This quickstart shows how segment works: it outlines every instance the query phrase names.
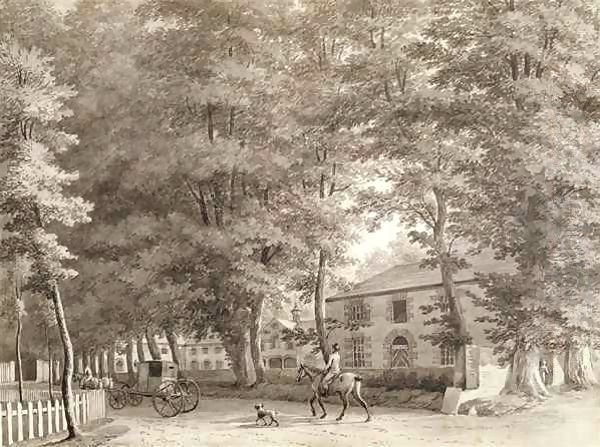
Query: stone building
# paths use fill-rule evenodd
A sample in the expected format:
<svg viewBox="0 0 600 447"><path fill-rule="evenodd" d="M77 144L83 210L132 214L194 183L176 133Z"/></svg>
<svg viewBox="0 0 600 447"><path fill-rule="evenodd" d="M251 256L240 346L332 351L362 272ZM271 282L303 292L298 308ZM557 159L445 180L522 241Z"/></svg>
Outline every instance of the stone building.
<svg viewBox="0 0 600 447"><path fill-rule="evenodd" d="M219 338L213 334L210 334L205 338L198 340L191 338L178 337L178 350L180 366L183 370L216 370L229 369L229 362L223 345ZM157 344L163 360L172 361L172 357L168 342L165 337L157 337ZM126 355L124 353L115 355L115 372L120 373L127 373L127 368ZM144 358L151 359L150 351L146 340L143 340ZM138 363L139 359L137 351L137 347L134 343L134 364Z"/></svg>
<svg viewBox="0 0 600 447"><path fill-rule="evenodd" d="M291 320L278 318L274 318L267 324L263 326L261 333L261 348L263 357L263 361L267 369L295 369L301 360L312 351L312 346L298 346L293 342L287 342L282 339L285 329L292 330L297 327L307 330L315 327L314 320L301 320L301 311L296 305L291 311Z"/></svg>
<svg viewBox="0 0 600 447"><path fill-rule="evenodd" d="M337 330L332 335L332 342L337 341L340 345L344 368L382 370L411 370L420 369L420 373L454 366L454 351L446 347L435 347L428 341L423 340L421 336L432 332L436 329L423 323L440 312L424 315L419 307L439 301L443 296L440 270L427 270L420 268L419 262L394 267L359 284L349 291L327 298L326 303L327 316L346 322L362 322L365 326L356 331ZM492 345L486 338L484 332L486 326L475 321L476 317L483 314L484 310L475 306L467 292L482 293L475 281L475 272L510 272L513 268L511 263L492 260L488 257L481 256L470 260L474 267L459 271L455 276L456 292L460 299L463 307L468 329L473 338L473 343L482 348L482 358L490 357Z"/></svg>

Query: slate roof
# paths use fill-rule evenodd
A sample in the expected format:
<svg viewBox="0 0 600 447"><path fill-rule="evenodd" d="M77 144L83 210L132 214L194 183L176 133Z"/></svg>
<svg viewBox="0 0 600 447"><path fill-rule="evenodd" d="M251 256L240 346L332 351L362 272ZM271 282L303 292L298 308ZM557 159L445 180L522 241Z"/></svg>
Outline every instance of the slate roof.
<svg viewBox="0 0 600 447"><path fill-rule="evenodd" d="M337 294L326 299L327 302L359 297L378 295L384 295L417 289L425 289L441 287L441 275L439 269L420 269L420 262L408 264L397 265L354 286L350 291ZM497 261L488 253L468 258L468 262L472 264L470 268L461 270L455 274L455 283L468 283L474 281L476 272L485 273L514 273L514 262L509 260Z"/></svg>

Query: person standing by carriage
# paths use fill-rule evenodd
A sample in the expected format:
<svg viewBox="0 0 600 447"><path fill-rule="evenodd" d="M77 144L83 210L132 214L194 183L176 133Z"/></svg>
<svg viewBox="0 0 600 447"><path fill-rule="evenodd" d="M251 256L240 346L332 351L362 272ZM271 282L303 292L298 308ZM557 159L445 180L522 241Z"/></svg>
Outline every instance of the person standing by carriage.
<svg viewBox="0 0 600 447"><path fill-rule="evenodd" d="M329 357L328 363L326 365L324 371L324 376L321 383L322 385L322 393L324 397L327 397L329 392L329 386L333 379L341 373L341 357L339 351L339 346L337 342L332 345L332 351Z"/></svg>

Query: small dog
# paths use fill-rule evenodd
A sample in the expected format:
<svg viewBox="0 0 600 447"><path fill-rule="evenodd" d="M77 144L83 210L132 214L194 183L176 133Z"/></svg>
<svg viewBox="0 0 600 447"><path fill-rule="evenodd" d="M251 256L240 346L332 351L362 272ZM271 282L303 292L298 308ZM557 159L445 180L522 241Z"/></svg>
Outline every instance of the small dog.
<svg viewBox="0 0 600 447"><path fill-rule="evenodd" d="M263 421L263 425L267 425L271 426L274 422L278 428L280 422L276 419L277 411L273 410L269 410L265 409L263 404L261 403L254 406L257 412L257 416L256 423L258 426L259 421ZM269 420L266 419L269 418Z"/></svg>

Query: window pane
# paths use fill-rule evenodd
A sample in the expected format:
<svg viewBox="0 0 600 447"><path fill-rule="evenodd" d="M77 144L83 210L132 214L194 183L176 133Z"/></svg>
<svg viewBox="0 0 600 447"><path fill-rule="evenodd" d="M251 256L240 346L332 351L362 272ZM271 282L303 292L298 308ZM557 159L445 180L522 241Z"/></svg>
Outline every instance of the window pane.
<svg viewBox="0 0 600 447"><path fill-rule="evenodd" d="M393 318L394 322L407 322L407 304L406 300L397 300L393 302Z"/></svg>

